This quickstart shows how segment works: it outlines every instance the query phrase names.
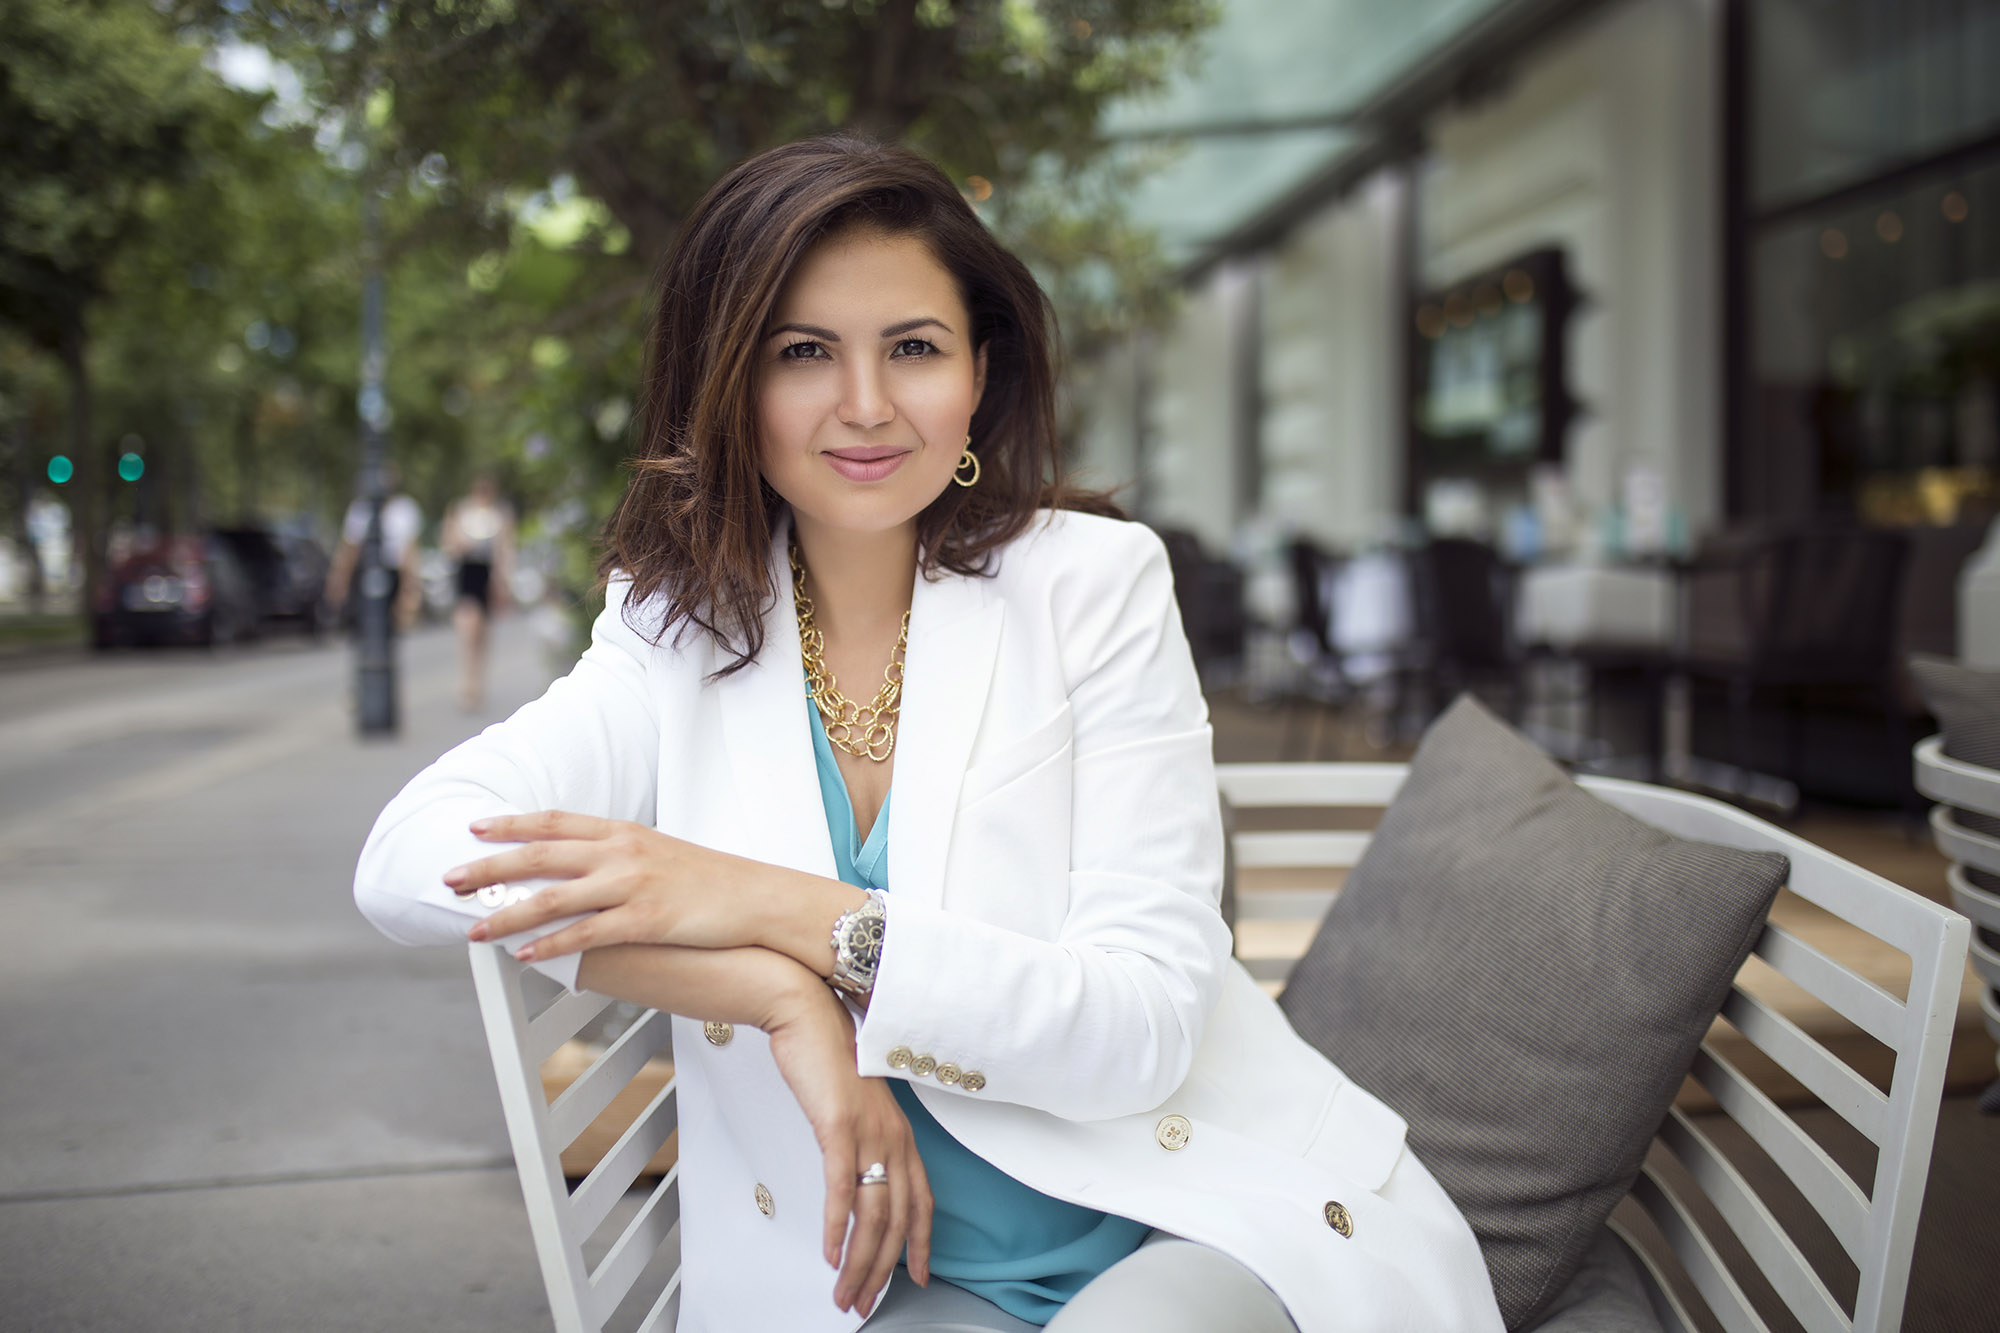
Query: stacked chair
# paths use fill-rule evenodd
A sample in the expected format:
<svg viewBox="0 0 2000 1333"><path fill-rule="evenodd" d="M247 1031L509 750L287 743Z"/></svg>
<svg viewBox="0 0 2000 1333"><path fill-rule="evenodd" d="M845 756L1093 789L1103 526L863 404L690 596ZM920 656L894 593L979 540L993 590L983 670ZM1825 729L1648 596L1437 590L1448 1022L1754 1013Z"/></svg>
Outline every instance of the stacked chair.
<svg viewBox="0 0 2000 1333"><path fill-rule="evenodd" d="M1987 1030L2000 1042L2000 771L1945 756L1941 737L1934 736L1920 743L1915 749L1916 783L1920 793L1942 803L1932 809L1930 823L1938 848L1953 862L1947 874L1953 903L1975 926L1969 947L1972 965L1986 986L1980 1000ZM1980 1098L1981 1110L2000 1115L2000 1080L1995 1080Z"/></svg>

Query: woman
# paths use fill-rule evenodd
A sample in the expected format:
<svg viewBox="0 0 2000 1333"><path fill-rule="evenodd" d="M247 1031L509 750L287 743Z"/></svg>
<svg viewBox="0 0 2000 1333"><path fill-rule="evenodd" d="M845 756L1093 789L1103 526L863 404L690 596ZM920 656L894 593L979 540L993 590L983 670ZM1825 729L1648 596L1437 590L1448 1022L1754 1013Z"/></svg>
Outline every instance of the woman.
<svg viewBox="0 0 2000 1333"><path fill-rule="evenodd" d="M407 942L494 939L564 983L672 1011L681 1092L683 1330L1109 1330L1498 1330L1501 1321L1470 1229L1403 1142L1403 1122L1306 1047L1234 961L1218 907L1222 846L1206 716L1158 539L1058 483L1049 318L1041 292L935 168L903 149L831 138L773 150L732 170L690 215L660 276L636 476L610 528L608 605L577 668L539 701L438 761L386 808L361 856L357 900L384 931ZM497 911L480 904L498 885L543 886Z"/></svg>
<svg viewBox="0 0 2000 1333"><path fill-rule="evenodd" d="M513 549L514 521L512 510L501 498L492 475L483 472L475 477L469 493L448 507L443 527L442 549L455 563L454 627L459 649L458 701L465 711L475 711L483 705L486 652L491 616L504 609Z"/></svg>

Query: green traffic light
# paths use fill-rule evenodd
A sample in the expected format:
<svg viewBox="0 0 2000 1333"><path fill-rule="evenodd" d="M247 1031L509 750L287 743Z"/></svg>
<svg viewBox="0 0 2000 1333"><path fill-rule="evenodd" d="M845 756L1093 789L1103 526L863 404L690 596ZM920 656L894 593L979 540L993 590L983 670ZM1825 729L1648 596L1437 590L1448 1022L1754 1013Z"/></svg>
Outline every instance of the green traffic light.
<svg viewBox="0 0 2000 1333"><path fill-rule="evenodd" d="M118 474L125 482L137 481L144 473L144 460L136 453L127 452L120 457L118 464Z"/></svg>
<svg viewBox="0 0 2000 1333"><path fill-rule="evenodd" d="M47 469L47 475L52 483L59 485L69 482L74 474L74 466L66 456L56 455L50 459Z"/></svg>

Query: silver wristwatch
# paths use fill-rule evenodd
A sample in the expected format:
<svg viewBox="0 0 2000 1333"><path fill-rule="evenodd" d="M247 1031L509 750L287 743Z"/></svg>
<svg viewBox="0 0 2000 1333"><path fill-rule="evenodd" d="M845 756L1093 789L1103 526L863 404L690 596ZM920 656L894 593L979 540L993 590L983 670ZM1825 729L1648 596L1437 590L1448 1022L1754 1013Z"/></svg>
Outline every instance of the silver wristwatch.
<svg viewBox="0 0 2000 1333"><path fill-rule="evenodd" d="M875 984L886 923L886 895L878 890L868 890L867 902L839 917L833 926L831 941L835 956L833 971L828 980L834 988L857 1000L865 1000Z"/></svg>

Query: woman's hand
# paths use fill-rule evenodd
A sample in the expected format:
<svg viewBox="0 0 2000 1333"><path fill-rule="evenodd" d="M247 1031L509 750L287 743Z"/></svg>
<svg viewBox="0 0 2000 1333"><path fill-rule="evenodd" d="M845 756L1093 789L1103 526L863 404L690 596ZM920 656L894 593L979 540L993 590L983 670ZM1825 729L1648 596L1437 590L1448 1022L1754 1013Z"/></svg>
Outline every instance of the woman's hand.
<svg viewBox="0 0 2000 1333"><path fill-rule="evenodd" d="M481 819L470 828L483 841L521 845L446 872L444 882L462 896L489 885L532 879L557 880L527 899L492 914L469 931L472 940L497 939L574 913L592 914L519 950L515 956L524 962L622 943L718 948L763 946L789 955L824 977L832 972L831 926L841 913L862 904L865 893L841 883L718 852L638 824L557 811Z"/></svg>
<svg viewBox="0 0 2000 1333"><path fill-rule="evenodd" d="M846 1009L824 982L795 961L761 948L717 950L646 946L615 946L586 952L577 977L582 988L664 1011L753 1025L768 1034L773 1058L814 1131L824 1159L827 1188L823 1255L840 1272L834 1294L838 1306L866 1311L889 1278L906 1244L909 1269L916 1281L927 1284L932 1198L907 1120L885 1080L861 1077L856 1070L854 1027ZM883 1163L889 1179L886 1185L858 1186L858 1174L875 1162Z"/></svg>
<svg viewBox="0 0 2000 1333"><path fill-rule="evenodd" d="M927 1285L933 1200L908 1120L884 1079L860 1077L855 1068L853 1021L833 993L815 983L816 991L782 1007L767 1030L774 1059L813 1128L824 1158L826 1189L824 1253L829 1265L840 1269L834 1292L835 1306L866 1315L892 1275L899 1256L904 1255L913 1280ZM878 1161L887 1169L888 1184L860 1186L858 1175Z"/></svg>

